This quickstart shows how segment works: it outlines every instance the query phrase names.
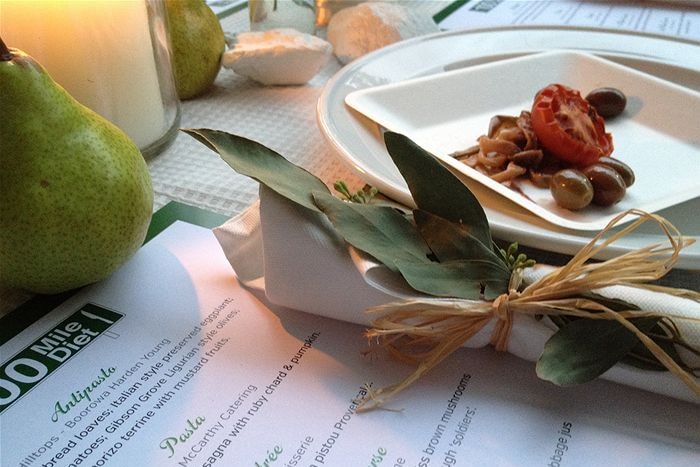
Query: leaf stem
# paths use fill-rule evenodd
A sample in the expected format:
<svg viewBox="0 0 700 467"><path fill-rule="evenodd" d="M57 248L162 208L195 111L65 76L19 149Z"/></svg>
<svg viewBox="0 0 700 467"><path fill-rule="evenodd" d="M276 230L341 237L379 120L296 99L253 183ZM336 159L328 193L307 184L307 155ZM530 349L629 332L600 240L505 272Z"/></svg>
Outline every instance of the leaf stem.
<svg viewBox="0 0 700 467"><path fill-rule="evenodd" d="M369 187L367 186L353 194L344 181L341 180L334 183L334 189L343 196L343 198L347 201L363 204L367 204L371 202L380 191L375 187Z"/></svg>
<svg viewBox="0 0 700 467"><path fill-rule="evenodd" d="M534 266L536 263L534 259L530 259L523 253L518 254L518 250L519 246L517 242L513 242L505 249L499 248L500 254L509 270L512 272L518 269L523 269Z"/></svg>
<svg viewBox="0 0 700 467"><path fill-rule="evenodd" d="M0 36L0 61L11 61L14 57L14 55L9 49L4 42Z"/></svg>

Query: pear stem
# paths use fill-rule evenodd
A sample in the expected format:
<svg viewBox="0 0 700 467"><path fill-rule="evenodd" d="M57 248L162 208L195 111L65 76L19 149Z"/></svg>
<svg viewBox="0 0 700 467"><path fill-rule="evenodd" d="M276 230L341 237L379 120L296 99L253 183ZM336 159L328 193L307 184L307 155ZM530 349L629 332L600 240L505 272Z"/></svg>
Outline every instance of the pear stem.
<svg viewBox="0 0 700 467"><path fill-rule="evenodd" d="M0 61L10 61L15 57L12 53L8 48L0 36Z"/></svg>

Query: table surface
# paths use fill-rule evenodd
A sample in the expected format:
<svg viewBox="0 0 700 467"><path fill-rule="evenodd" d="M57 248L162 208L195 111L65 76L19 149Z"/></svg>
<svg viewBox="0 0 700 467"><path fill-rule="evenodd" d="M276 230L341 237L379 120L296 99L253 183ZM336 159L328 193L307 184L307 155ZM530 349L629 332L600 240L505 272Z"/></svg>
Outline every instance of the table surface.
<svg viewBox="0 0 700 467"><path fill-rule="evenodd" d="M325 84L343 66L332 56L321 71L304 86L264 86L223 68L213 86L205 95L181 103L181 128L211 128L243 136L259 142L276 151L294 163L308 170L330 185L337 180L345 180L351 188L360 188L364 183L334 152L321 133L316 122L316 105ZM258 198L258 183L236 173L212 151L181 131L170 146L148 160L154 188L154 211L173 200L229 216L242 212ZM224 17L221 21L224 31L228 34L249 30L247 8ZM673 270L664 283L697 289L700 283L700 274ZM13 290L0 290L0 316L27 298L25 293ZM446 6L445 1L411 1L412 8L431 16ZM536 252L539 260L561 265L567 258L561 255L546 254L546 260L542 260L541 252Z"/></svg>
<svg viewBox="0 0 700 467"><path fill-rule="evenodd" d="M330 185L337 180L345 180L350 186L359 188L364 184L334 152L326 142L316 123L316 105L326 83L343 66L332 56L318 74L304 86L264 86L223 68L213 86L205 95L181 103L181 128L207 128L225 131L257 141L276 151L292 162L305 168ZM213 152L186 134L180 133L170 147L148 161L154 185L156 209L174 200L227 215L234 215L243 211L257 198L258 183L236 173ZM227 35L249 30L248 11L243 9L222 18L222 27ZM437 0L404 0L414 11L431 16L443 9L449 2Z"/></svg>

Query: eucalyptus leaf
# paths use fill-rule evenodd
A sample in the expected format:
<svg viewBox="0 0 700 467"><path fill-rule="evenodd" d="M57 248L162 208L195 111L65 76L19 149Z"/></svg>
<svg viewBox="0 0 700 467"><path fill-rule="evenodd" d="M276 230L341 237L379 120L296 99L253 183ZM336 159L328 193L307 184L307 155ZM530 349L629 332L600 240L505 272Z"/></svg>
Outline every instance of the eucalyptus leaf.
<svg viewBox="0 0 700 467"><path fill-rule="evenodd" d="M492 261L484 260L459 260L440 263L436 262L425 263L407 260L397 260L396 264L401 274L413 289L435 296L450 297L466 299L482 299L492 300L507 291L509 275L504 273L500 265Z"/></svg>
<svg viewBox="0 0 700 467"><path fill-rule="evenodd" d="M575 385L593 380L623 359L639 342L638 338L629 330L617 321L602 319L580 319L569 322L559 329L546 343L542 354L536 365L536 372L540 378L562 386ZM631 320L641 331L646 332L656 324L659 318L639 318Z"/></svg>
<svg viewBox="0 0 700 467"><path fill-rule="evenodd" d="M469 230L471 235L490 249L493 245L488 220L478 200L460 180L432 155L420 147L404 135L386 131L384 138L387 150L406 182L417 207L451 221L461 223Z"/></svg>
<svg viewBox="0 0 700 467"><path fill-rule="evenodd" d="M278 153L255 141L239 136L220 131L207 129L184 129L183 131L201 142L214 151L218 153L223 160L237 172L254 179L286 198L309 209L319 211L310 195L314 191L329 191L325 184L319 179L307 171L291 163Z"/></svg>
<svg viewBox="0 0 700 467"><path fill-rule="evenodd" d="M617 312L624 311L630 311L641 310L637 305L619 298L613 297L608 297L592 291L580 295L582 298L591 300L612 310Z"/></svg>
<svg viewBox="0 0 700 467"><path fill-rule="evenodd" d="M469 260L489 260L500 266L506 279L510 276L510 272L500 255L487 247L471 234L469 229L462 224L449 221L441 217L417 208L414 212L414 219L420 233L436 257L440 262L464 259Z"/></svg>
<svg viewBox="0 0 700 467"><path fill-rule="evenodd" d="M622 361L632 366L642 369L652 371L667 371L667 368L657 360L647 348L640 342L635 347ZM661 336L668 336L667 332L661 325L661 321L659 321L646 333L656 344L660 346L667 355L682 368L689 370L688 365L684 362L672 340Z"/></svg>
<svg viewBox="0 0 700 467"><path fill-rule="evenodd" d="M324 212L335 228L345 239L348 243L374 257L392 270L397 271L396 261L403 259L420 262L429 262L428 255L430 251L413 224L406 219L399 211L391 207L371 204L362 204L343 201L325 192L314 192L313 197L318 207Z"/></svg>
<svg viewBox="0 0 700 467"><path fill-rule="evenodd" d="M635 347L626 355L620 361L643 370L656 371L667 371L667 368L657 360L645 346L642 342L637 341ZM666 336L670 335L665 328L660 324L663 322L659 320L651 327L644 332L658 345L679 365L683 368L687 368L687 364L683 360L678 351L672 339ZM612 310L616 311L639 310L638 306L629 302L617 298L607 297L593 292L589 292L580 296L583 298L592 300ZM550 316L549 319L559 327L564 327L569 323L581 319L562 315L560 316Z"/></svg>

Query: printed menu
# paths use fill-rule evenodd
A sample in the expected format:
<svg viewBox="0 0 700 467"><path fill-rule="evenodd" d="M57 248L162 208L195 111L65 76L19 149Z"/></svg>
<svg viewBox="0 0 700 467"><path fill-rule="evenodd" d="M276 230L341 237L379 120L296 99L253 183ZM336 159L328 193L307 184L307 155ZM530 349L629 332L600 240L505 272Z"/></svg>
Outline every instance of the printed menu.
<svg viewBox="0 0 700 467"><path fill-rule="evenodd" d="M9 467L106 466L264 466L268 467L513 465L566 466L581 465L694 466L700 454L700 411L696 405L601 381L573 388L560 388L536 379L531 363L488 349L463 349L379 410L360 412L357 405L371 390L396 382L411 372L411 366L369 349L362 327L270 305L260 293L241 287L210 229L178 220L154 238L108 280L78 292L2 345L0 372L0 465Z"/></svg>
<svg viewBox="0 0 700 467"><path fill-rule="evenodd" d="M692 0L645 1L553 0L459 0L452 3L437 14L435 18L441 29L449 30L464 28L507 25L568 26L575 26L640 32L700 41L700 4Z"/></svg>

